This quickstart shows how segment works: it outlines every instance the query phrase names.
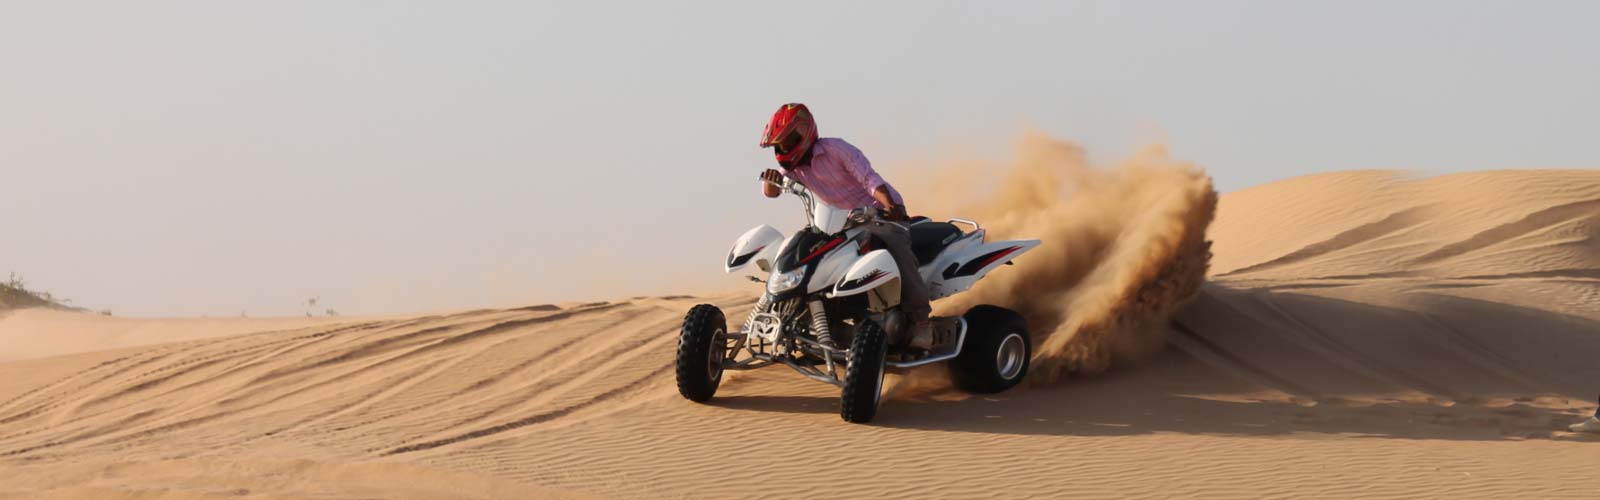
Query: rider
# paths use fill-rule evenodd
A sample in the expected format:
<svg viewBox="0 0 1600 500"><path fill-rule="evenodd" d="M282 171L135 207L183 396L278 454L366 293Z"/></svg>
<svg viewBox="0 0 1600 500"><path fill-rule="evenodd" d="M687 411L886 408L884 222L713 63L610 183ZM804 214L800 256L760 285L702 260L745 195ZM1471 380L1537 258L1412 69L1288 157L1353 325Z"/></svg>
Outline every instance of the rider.
<svg viewBox="0 0 1600 500"><path fill-rule="evenodd" d="M869 207L879 208L890 221L906 222L907 214L901 195L877 173L860 150L840 138L819 138L814 118L805 105L797 103L784 104L772 117L763 132L761 147L773 147L777 162L784 170L768 169L761 175L764 196L774 198L781 194L780 187L784 176L794 179L828 204L846 210ZM908 229L900 223L877 220L863 228L881 243L895 260L901 280L901 308L912 326L911 346L928 350L932 343L929 300L926 285L922 279L913 253Z"/></svg>

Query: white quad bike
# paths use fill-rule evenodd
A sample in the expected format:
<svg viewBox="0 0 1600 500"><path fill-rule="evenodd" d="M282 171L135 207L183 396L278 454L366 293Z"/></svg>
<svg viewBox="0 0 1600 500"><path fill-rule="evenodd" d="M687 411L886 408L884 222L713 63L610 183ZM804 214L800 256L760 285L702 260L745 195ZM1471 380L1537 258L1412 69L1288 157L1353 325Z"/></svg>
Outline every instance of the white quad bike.
<svg viewBox="0 0 1600 500"><path fill-rule="evenodd" d="M991 305L974 306L959 318L934 318L937 334L930 350L909 347L909 330L899 308L900 280L894 258L860 226L873 223L878 215L873 209L842 210L817 199L798 183L786 178L780 188L805 202L808 225L789 238L767 224L746 232L735 243L724 266L729 274L752 264L771 275L764 281L766 288L739 330L729 332L723 312L710 303L693 306L684 319L676 354L676 383L682 396L697 403L711 400L726 370L746 370L784 363L806 377L842 387L840 416L850 423L870 422L880 406L884 374L946 361L955 386L976 393L997 393L1013 387L1023 379L1030 365L1031 341L1023 318L1014 311ZM1041 243L1037 240L985 241L985 231L975 222L959 219L939 223L918 217L908 224L914 252L931 301L967 290L984 275ZM965 233L954 222L971 227Z"/></svg>

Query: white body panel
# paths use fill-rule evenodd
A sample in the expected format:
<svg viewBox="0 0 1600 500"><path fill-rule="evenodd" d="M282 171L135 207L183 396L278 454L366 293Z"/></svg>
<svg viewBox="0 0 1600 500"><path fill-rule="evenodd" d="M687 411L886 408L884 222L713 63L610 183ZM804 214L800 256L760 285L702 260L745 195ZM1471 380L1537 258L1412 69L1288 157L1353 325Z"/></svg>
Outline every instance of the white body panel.
<svg viewBox="0 0 1600 500"><path fill-rule="evenodd" d="M761 225L746 232L735 242L725 262L725 272L731 273L754 263L763 271L770 270L775 259L782 247L784 240L784 235L771 225Z"/></svg>
<svg viewBox="0 0 1600 500"><path fill-rule="evenodd" d="M1040 244L1040 240L1009 240L984 243L984 231L980 229L955 241L940 253L932 263L920 267L919 271L928 287L930 301L956 294L968 290L979 280L990 272Z"/></svg>
<svg viewBox="0 0 1600 500"><path fill-rule="evenodd" d="M871 251L866 255L854 260L845 273L838 279L828 282L832 289L828 297L843 297L863 293L899 279L898 269L894 260L887 250L880 249Z"/></svg>
<svg viewBox="0 0 1600 500"><path fill-rule="evenodd" d="M848 220L851 211L835 208L820 200L815 200L810 210L814 226L826 234L835 234L843 230Z"/></svg>
<svg viewBox="0 0 1600 500"><path fill-rule="evenodd" d="M816 293L829 290L852 265L860 259L859 252L860 246L853 238L862 231L858 229L852 229L843 235L847 240L837 248L821 258L822 259L817 265L817 269L807 288L807 293Z"/></svg>

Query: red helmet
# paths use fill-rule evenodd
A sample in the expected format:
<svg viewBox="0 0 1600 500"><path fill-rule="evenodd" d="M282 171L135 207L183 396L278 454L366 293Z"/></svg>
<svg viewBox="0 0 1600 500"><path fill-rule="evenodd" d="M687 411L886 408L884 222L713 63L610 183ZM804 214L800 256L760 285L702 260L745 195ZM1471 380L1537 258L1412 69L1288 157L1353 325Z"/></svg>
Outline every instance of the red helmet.
<svg viewBox="0 0 1600 500"><path fill-rule="evenodd" d="M817 129L814 119L806 106L798 103L790 103L782 106L772 117L762 134L761 147L773 147L775 156L779 164L785 168L793 168L809 151L818 137Z"/></svg>

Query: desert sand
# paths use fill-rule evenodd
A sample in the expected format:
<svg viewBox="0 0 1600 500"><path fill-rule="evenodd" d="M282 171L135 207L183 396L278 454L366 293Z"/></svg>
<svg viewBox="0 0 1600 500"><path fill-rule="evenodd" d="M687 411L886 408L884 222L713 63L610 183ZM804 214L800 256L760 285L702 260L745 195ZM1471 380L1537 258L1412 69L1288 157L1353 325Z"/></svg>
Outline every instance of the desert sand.
<svg viewBox="0 0 1600 500"><path fill-rule="evenodd" d="M0 316L0 498L749 498L1113 498L1594 498L1600 488L1600 438L1564 431L1594 409L1600 386L1600 170L1525 170L1470 173L1416 179L1392 171L1352 171L1301 177L1225 194L1216 200L1207 280L1173 307L1135 308L1159 318L1164 347L1125 359L1072 347L1085 341L1058 337L1064 352L1087 353L1009 393L975 398L930 386L936 372L898 383L873 425L847 425L837 417L837 390L778 367L732 375L709 405L686 402L675 391L671 365L679 322L690 305L711 302L740 318L755 292L398 317L325 320L137 320L28 309ZM1067 311L1050 330L1059 333L1090 311ZM1086 308L1097 302L1064 291L1061 302ZM1109 245L1103 265L1130 251ZM1166 273L1134 274L1144 280L1171 279ZM1100 285L1094 272L1072 278Z"/></svg>

